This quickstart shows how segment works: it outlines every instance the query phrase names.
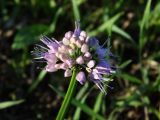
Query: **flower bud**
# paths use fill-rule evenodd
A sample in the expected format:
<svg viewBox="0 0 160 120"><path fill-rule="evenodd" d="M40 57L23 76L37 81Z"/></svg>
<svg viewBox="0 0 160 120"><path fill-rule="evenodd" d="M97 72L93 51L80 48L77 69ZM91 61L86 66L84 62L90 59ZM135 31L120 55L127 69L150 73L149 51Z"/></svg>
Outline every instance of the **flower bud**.
<svg viewBox="0 0 160 120"><path fill-rule="evenodd" d="M60 69L61 64L56 64L53 66L57 69Z"/></svg>
<svg viewBox="0 0 160 120"><path fill-rule="evenodd" d="M65 61L68 65L70 69L75 63L72 59L71 59L69 59Z"/></svg>
<svg viewBox="0 0 160 120"><path fill-rule="evenodd" d="M69 54L70 55L72 55L70 56L74 55L75 51L76 50L70 49L68 50Z"/></svg>
<svg viewBox="0 0 160 120"><path fill-rule="evenodd" d="M69 45L70 43L70 41L66 38L64 36L63 40L62 40L64 45Z"/></svg>
<svg viewBox="0 0 160 120"><path fill-rule="evenodd" d="M84 60L88 61L88 59L89 61L92 57L90 52L86 52L84 55Z"/></svg>
<svg viewBox="0 0 160 120"><path fill-rule="evenodd" d="M76 77L77 81L81 82L79 83L83 85L86 80L86 77L84 72L80 71L77 75Z"/></svg>
<svg viewBox="0 0 160 120"><path fill-rule="evenodd" d="M67 69L64 73L65 78L66 77L70 77L72 74L71 70L69 69Z"/></svg>
<svg viewBox="0 0 160 120"><path fill-rule="evenodd" d="M90 37L88 36L85 41L87 44L89 41Z"/></svg>
<svg viewBox="0 0 160 120"><path fill-rule="evenodd" d="M70 67L66 64L68 63L62 63L60 66L61 69L65 70L69 68Z"/></svg>
<svg viewBox="0 0 160 120"><path fill-rule="evenodd" d="M69 58L64 54L59 54L59 59L64 62Z"/></svg>
<svg viewBox="0 0 160 120"><path fill-rule="evenodd" d="M73 49L75 49L75 46L72 42L69 46Z"/></svg>
<svg viewBox="0 0 160 120"><path fill-rule="evenodd" d="M95 61L94 60L90 60L87 64L87 65L89 68L93 68L95 65Z"/></svg>
<svg viewBox="0 0 160 120"><path fill-rule="evenodd" d="M73 33L74 32L70 31L66 33L65 34L65 38L70 39Z"/></svg>
<svg viewBox="0 0 160 120"><path fill-rule="evenodd" d="M82 44L80 40L77 40L76 42L76 46L79 48L81 48Z"/></svg>
<svg viewBox="0 0 160 120"><path fill-rule="evenodd" d="M83 58L84 57L80 56L76 59L76 62L79 64L83 64L84 62Z"/></svg>
<svg viewBox="0 0 160 120"><path fill-rule="evenodd" d="M45 68L46 71L50 72L54 72L58 70L53 64L48 64Z"/></svg>
<svg viewBox="0 0 160 120"><path fill-rule="evenodd" d="M85 38L87 37L87 33L85 31L81 31L80 36L81 36Z"/></svg>
<svg viewBox="0 0 160 120"><path fill-rule="evenodd" d="M85 41L85 38L83 36L79 36L79 40L83 42Z"/></svg>
<svg viewBox="0 0 160 120"><path fill-rule="evenodd" d="M75 37L71 37L70 40L71 43L74 44L75 44L77 40L76 39Z"/></svg>
<svg viewBox="0 0 160 120"><path fill-rule="evenodd" d="M83 44L81 48L81 52L84 53L88 52L88 45L87 44Z"/></svg>

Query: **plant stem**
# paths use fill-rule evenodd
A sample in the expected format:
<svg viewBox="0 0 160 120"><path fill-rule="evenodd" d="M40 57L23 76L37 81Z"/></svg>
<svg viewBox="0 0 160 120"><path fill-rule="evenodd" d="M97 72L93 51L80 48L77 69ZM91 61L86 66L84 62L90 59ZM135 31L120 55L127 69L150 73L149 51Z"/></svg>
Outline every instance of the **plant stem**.
<svg viewBox="0 0 160 120"><path fill-rule="evenodd" d="M56 118L56 120L64 120L64 118L70 103L73 95L75 91L77 83L76 79L77 69L73 69L73 72L71 80L66 94L60 109Z"/></svg>

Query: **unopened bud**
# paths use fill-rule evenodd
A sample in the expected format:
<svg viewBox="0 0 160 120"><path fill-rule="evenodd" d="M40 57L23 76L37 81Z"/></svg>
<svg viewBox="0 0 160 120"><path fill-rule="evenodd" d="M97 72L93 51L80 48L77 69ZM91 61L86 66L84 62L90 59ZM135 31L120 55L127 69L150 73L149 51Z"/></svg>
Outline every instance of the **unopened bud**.
<svg viewBox="0 0 160 120"><path fill-rule="evenodd" d="M69 68L70 67L66 64L68 63L62 63L60 66L61 69L65 70Z"/></svg>
<svg viewBox="0 0 160 120"><path fill-rule="evenodd" d="M87 33L85 31L81 31L80 36L83 36L85 39L87 37Z"/></svg>
<svg viewBox="0 0 160 120"><path fill-rule="evenodd" d="M85 41L85 38L83 36L79 36L79 40L83 42Z"/></svg>
<svg viewBox="0 0 160 120"><path fill-rule="evenodd" d="M84 55L84 60L88 61L88 59L89 61L92 57L90 52L86 52Z"/></svg>
<svg viewBox="0 0 160 120"><path fill-rule="evenodd" d="M89 68L93 68L95 65L95 61L94 60L90 60L87 65Z"/></svg>
<svg viewBox="0 0 160 120"><path fill-rule="evenodd" d="M77 75L76 78L78 82L79 80L80 84L84 84L85 80L86 82L86 77L84 72L80 71Z"/></svg>
<svg viewBox="0 0 160 120"><path fill-rule="evenodd" d="M63 40L62 40L64 45L69 45L70 43L70 41L66 38L64 36Z"/></svg>
<svg viewBox="0 0 160 120"><path fill-rule="evenodd" d="M73 33L74 32L70 31L66 33L65 34L65 38L70 39Z"/></svg>
<svg viewBox="0 0 160 120"><path fill-rule="evenodd" d="M75 44L76 42L76 38L75 37L71 37L70 40L71 44Z"/></svg>
<svg viewBox="0 0 160 120"><path fill-rule="evenodd" d="M88 36L85 41L87 44L89 41L90 37Z"/></svg>
<svg viewBox="0 0 160 120"><path fill-rule="evenodd" d="M87 44L83 44L81 48L81 52L84 53L88 52L88 45Z"/></svg>
<svg viewBox="0 0 160 120"><path fill-rule="evenodd" d="M82 44L80 40L77 40L76 42L76 46L79 48L81 48Z"/></svg>
<svg viewBox="0 0 160 120"><path fill-rule="evenodd" d="M84 62L83 58L84 57L80 56L76 59L76 62L79 64L83 64Z"/></svg>
<svg viewBox="0 0 160 120"><path fill-rule="evenodd" d="M65 77L70 77L72 74L71 70L69 69L67 69L64 74Z"/></svg>

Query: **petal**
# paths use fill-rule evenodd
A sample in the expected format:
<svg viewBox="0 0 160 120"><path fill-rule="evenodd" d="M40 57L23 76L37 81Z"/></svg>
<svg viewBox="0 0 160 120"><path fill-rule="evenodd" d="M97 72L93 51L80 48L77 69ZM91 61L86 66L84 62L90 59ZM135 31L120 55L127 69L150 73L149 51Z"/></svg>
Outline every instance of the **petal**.
<svg viewBox="0 0 160 120"><path fill-rule="evenodd" d="M89 46L95 48L99 48L100 46L99 45L99 41L94 37L90 37L88 41Z"/></svg>
<svg viewBox="0 0 160 120"><path fill-rule="evenodd" d="M83 57L81 56L79 56L76 60L77 64L81 64L80 65L84 63Z"/></svg>
<svg viewBox="0 0 160 120"><path fill-rule="evenodd" d="M97 50L96 48L96 53L100 59L103 58L105 58L107 55L107 49L103 48L98 48Z"/></svg>
<svg viewBox="0 0 160 120"><path fill-rule="evenodd" d="M57 62L57 56L56 58L55 54L53 54L45 53L44 58L46 60L50 63L54 63L53 64Z"/></svg>
<svg viewBox="0 0 160 120"><path fill-rule="evenodd" d="M110 65L107 60L103 59L100 59L99 64L98 62L97 67L99 67L110 68Z"/></svg>
<svg viewBox="0 0 160 120"><path fill-rule="evenodd" d="M70 77L72 75L72 71L69 69L67 69L64 74L65 77Z"/></svg>
<svg viewBox="0 0 160 120"><path fill-rule="evenodd" d="M84 72L80 71L77 75L76 78L78 82L79 80L80 84L84 84L85 80L86 82L86 77Z"/></svg>
<svg viewBox="0 0 160 120"><path fill-rule="evenodd" d="M45 68L46 71L49 72L53 72L57 71L57 70L54 65L55 64L50 63L49 62Z"/></svg>

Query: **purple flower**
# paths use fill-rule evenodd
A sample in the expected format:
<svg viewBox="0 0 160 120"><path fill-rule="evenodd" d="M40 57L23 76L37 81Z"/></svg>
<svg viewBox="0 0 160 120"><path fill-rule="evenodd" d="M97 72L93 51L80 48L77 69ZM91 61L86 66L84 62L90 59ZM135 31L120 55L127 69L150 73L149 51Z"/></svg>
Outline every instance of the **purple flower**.
<svg viewBox="0 0 160 120"><path fill-rule="evenodd" d="M77 75L76 76L77 82L78 80L80 84L84 84L87 80L89 80L95 83L102 92L106 93L105 88L105 83L110 78L105 78L110 76L111 74L115 73L115 70L113 70L109 62L109 56L113 56L109 49L99 45L99 40L94 37L89 37L87 33L85 31L81 31L80 28L80 23L76 22L75 30L66 32L62 40L60 41L55 40L57 39L51 39L43 35L40 39L44 44L46 47L39 45L37 45L32 53L35 55L35 59L46 63L46 66L43 68L48 72L54 72L60 69L64 70L64 76L67 77L71 76L73 68L77 67L79 71Z"/></svg>
<svg viewBox="0 0 160 120"><path fill-rule="evenodd" d="M79 83L83 85L86 80L86 77L84 72L80 71L77 75L76 77L77 81L81 82Z"/></svg>

